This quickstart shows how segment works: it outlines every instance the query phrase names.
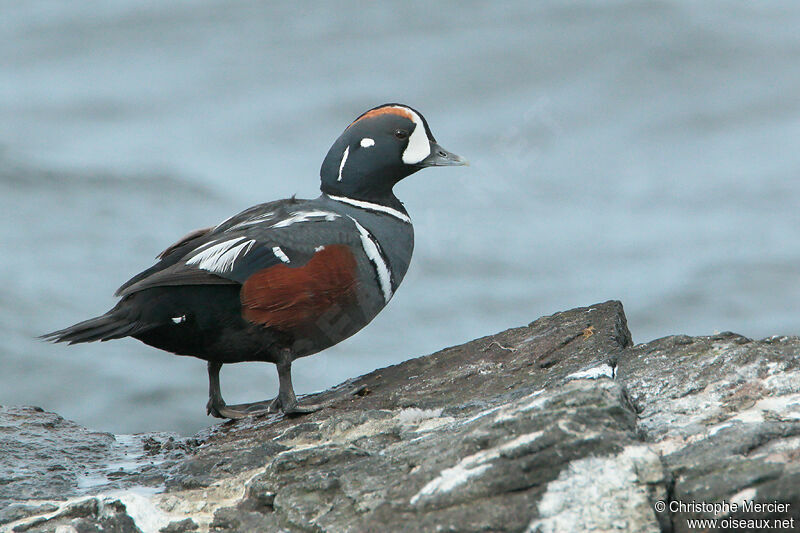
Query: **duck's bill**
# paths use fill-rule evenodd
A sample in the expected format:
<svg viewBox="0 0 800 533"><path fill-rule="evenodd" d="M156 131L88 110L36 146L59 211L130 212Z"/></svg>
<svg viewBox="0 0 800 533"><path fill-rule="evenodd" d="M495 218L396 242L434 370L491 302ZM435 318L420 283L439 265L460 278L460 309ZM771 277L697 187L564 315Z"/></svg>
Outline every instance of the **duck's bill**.
<svg viewBox="0 0 800 533"><path fill-rule="evenodd" d="M446 150L436 143L431 143L431 151L430 155L417 164L421 167L444 166L461 166L468 165L468 161L462 157Z"/></svg>

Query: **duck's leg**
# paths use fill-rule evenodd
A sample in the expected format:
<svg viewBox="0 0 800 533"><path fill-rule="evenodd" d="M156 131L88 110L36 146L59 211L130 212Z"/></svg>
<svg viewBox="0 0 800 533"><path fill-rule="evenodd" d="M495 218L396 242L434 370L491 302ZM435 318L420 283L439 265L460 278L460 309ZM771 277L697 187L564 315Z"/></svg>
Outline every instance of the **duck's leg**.
<svg viewBox="0 0 800 533"><path fill-rule="evenodd" d="M274 412L281 411L286 415L297 415L309 413L317 411L326 406L326 404L313 404L299 405L293 388L291 374L291 359L289 350L282 351L278 364L276 363L279 379L279 391L278 395L270 404L269 409Z"/></svg>
<svg viewBox="0 0 800 533"><path fill-rule="evenodd" d="M221 394L219 375L222 363L209 361L208 364L209 388L209 399L207 405L207 414L219 418L236 419L240 419L253 414L236 409L234 406L230 407L227 406Z"/></svg>
<svg viewBox="0 0 800 533"><path fill-rule="evenodd" d="M302 405L298 404L293 388L291 376L291 358L289 350L283 350L277 364L279 379L279 392L277 397L272 400L231 405L227 405L222 397L220 387L219 374L222 364L217 362L208 362L209 386L209 400L207 406L207 413L218 418L240 419L249 416L256 416L270 413L281 412L286 415L299 415L318 411L328 404L310 404Z"/></svg>

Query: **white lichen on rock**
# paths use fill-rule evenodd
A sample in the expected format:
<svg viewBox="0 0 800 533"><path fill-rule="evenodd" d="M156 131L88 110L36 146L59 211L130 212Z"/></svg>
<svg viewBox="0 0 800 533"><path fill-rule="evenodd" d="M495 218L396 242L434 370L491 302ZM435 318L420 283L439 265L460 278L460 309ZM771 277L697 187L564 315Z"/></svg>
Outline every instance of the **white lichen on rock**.
<svg viewBox="0 0 800 533"><path fill-rule="evenodd" d="M529 445L542 435L542 431L538 431L517 437L500 445L465 457L454 466L444 470L434 479L427 484L411 498L410 504L415 505L419 502L430 499L438 494L447 493L466 483L470 478L481 475L491 467L491 462L497 459L503 454Z"/></svg>
<svg viewBox="0 0 800 533"><path fill-rule="evenodd" d="M567 375L567 380L582 379L594 379L605 378L614 379L614 368L607 364L604 364Z"/></svg>
<svg viewBox="0 0 800 533"><path fill-rule="evenodd" d="M658 533L660 528L653 512L647 485L664 480L664 473L658 456L648 446L628 446L617 456L589 457L571 462L558 478L547 485L547 489L538 506L539 517L530 523L528 529L530 533L553 533L565 531L605 531L616 530L643 533Z"/></svg>

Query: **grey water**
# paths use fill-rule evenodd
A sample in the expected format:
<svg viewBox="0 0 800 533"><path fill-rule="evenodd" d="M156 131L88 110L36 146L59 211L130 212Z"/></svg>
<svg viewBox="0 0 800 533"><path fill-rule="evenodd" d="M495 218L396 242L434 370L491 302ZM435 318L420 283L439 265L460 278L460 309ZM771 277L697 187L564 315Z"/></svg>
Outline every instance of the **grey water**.
<svg viewBox="0 0 800 533"><path fill-rule="evenodd" d="M94 429L124 433L157 430L189 433L216 421L204 416L207 386L204 362L163 353L130 339L75 347L43 344L34 337L101 313L114 305L113 291L126 279L151 264L156 253L190 230L211 225L252 204L292 195L317 196L319 166L331 143L354 117L373 105L399 100L422 111L441 145L471 160L470 168L426 169L400 184L396 191L414 219L417 241L410 272L388 309L353 339L295 364L295 387L300 394L322 389L371 370L534 320L539 316L611 299L623 301L636 343L671 334L706 334L729 329L751 337L800 333L800 3L792 1L594 0L559 1L284 4L252 0L27 2L0 1L0 405L39 405ZM222 386L228 402L261 400L275 394L278 382L272 364L241 364L223 368Z"/></svg>

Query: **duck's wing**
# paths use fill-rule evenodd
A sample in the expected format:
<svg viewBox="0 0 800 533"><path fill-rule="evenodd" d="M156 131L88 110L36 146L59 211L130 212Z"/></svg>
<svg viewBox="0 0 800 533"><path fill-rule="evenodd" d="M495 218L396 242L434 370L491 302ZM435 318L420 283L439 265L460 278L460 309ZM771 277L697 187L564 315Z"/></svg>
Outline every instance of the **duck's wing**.
<svg viewBox="0 0 800 533"><path fill-rule="evenodd" d="M352 248L359 243L349 230L352 221L330 210L321 209L307 201L287 200L257 206L239 214L213 228L193 232L168 248L159 256L161 260L152 267L134 277L117 290L117 296L124 296L152 287L190 285L246 284L253 276L270 277L263 272L281 265L294 270L305 266L328 246L343 245L352 256ZM313 268L320 269L323 260L334 263L343 261L343 249L339 248L338 256L329 250L316 259ZM334 271L336 265L329 265Z"/></svg>

